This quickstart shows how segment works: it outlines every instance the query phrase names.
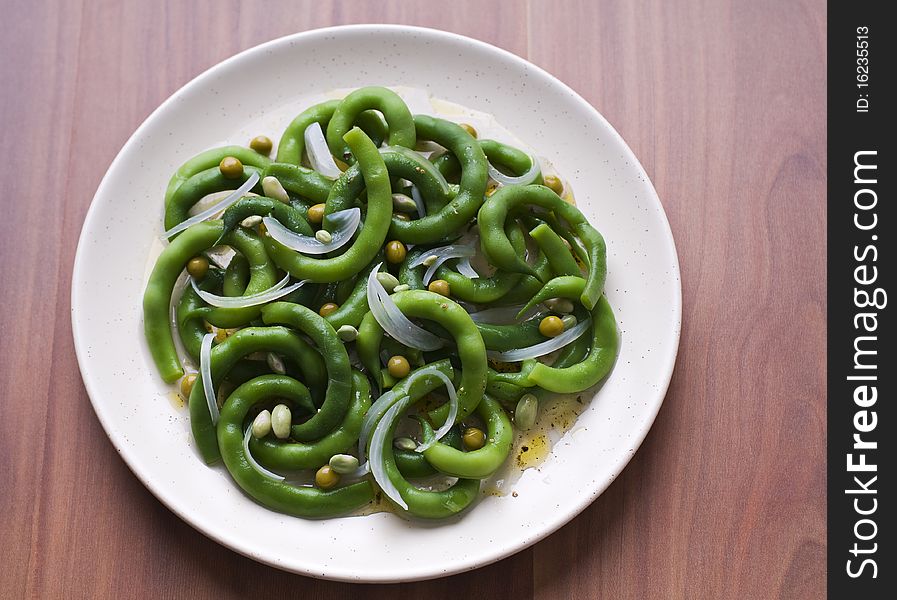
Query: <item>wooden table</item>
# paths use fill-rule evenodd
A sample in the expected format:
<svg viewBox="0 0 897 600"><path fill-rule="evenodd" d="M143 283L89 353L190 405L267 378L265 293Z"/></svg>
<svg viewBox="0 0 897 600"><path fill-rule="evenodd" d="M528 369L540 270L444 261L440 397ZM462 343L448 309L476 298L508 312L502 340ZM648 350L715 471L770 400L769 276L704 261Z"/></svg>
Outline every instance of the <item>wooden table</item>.
<svg viewBox="0 0 897 600"><path fill-rule="evenodd" d="M3 217L0 221L0 379L4 409L0 421L0 515L0 595L7 597L270 597L285 593L304 598L666 598L821 598L824 590L825 452L825 4L820 0L554 1L354 2L157 2L4 0L0 58L0 114ZM649 437L620 478L584 513L548 539L506 560L471 573L407 586L353 586L301 578L255 563L205 538L164 508L137 480L112 448L93 413L76 365L70 323L69 299L72 263L81 224L97 184L120 146L151 110L192 77L234 53L275 37L316 27L363 22L405 23L441 28L483 39L529 59L568 83L599 109L627 140L651 177L669 216L682 267L684 314L679 358L669 393Z"/></svg>

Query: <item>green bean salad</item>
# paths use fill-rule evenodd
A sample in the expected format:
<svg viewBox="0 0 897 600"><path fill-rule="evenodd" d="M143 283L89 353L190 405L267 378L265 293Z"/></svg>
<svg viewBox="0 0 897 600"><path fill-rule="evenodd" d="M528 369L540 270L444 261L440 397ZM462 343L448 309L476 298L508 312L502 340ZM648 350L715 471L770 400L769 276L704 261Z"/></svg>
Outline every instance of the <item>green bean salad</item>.
<svg viewBox="0 0 897 600"><path fill-rule="evenodd" d="M146 342L160 376L186 399L195 447L206 464L221 462L243 492L273 510L305 518L323 518L348 514L382 499L403 516L441 520L466 510L481 492L481 484L509 461L515 433L536 427L546 403L555 395L581 393L607 377L617 355L618 333L612 310L604 296L606 253L605 240L577 208L559 176L544 175L538 158L507 143L479 138L473 126L411 111L398 93L383 87L366 87L307 108L288 125L276 147L266 135L253 138L247 147L227 146L205 151L185 162L172 176L165 193L163 248L149 276L143 303Z"/></svg>

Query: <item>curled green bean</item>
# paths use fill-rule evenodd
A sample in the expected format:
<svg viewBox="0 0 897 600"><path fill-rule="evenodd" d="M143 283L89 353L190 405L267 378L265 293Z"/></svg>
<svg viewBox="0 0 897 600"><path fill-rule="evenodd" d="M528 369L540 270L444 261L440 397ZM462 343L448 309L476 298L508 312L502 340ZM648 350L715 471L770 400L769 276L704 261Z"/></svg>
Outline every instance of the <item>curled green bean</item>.
<svg viewBox="0 0 897 600"><path fill-rule="evenodd" d="M374 109L383 114L388 126L388 143L393 146L402 146L413 148L416 142L415 125L411 114L404 102L396 93L384 87L371 86L356 90L344 98L335 109L327 127L326 138L332 154L338 157L349 158L349 154L355 155L354 147L344 145L344 137L362 112Z"/></svg>
<svg viewBox="0 0 897 600"><path fill-rule="evenodd" d="M596 384L608 374L616 358L618 345L618 338L616 324L611 308L605 297L601 296L591 312L592 324L591 347L588 355L579 363L562 368L536 363L527 376L528 381L546 390L558 393L570 393L581 392Z"/></svg>
<svg viewBox="0 0 897 600"><path fill-rule="evenodd" d="M291 441L281 441L269 438L250 440L250 449L259 462L271 469L294 470L319 467L327 463L331 456L346 452L357 442L365 412L370 408L370 385L365 376L356 370L352 370L352 399L343 421L334 429L320 439L307 443Z"/></svg>
<svg viewBox="0 0 897 600"><path fill-rule="evenodd" d="M333 430L343 418L349 406L351 393L351 372L348 354L332 326L319 314L304 306L285 302L276 302L262 308L262 318L267 325L286 325L305 334L314 341L323 359L327 373L326 393L323 404L316 414L304 423L292 426L291 436L298 441L314 440Z"/></svg>
<svg viewBox="0 0 897 600"><path fill-rule="evenodd" d="M194 176L202 172L213 168L217 168L222 159L229 156L235 157L242 162L244 166L251 166L262 170L271 162L269 158L246 147L232 145L208 150L195 156L183 164L175 173L170 180L165 193L165 204L167 205L178 188Z"/></svg>
<svg viewBox="0 0 897 600"><path fill-rule="evenodd" d="M216 346L212 348L209 366L214 387L224 379L238 362L247 356L256 352L274 352L288 357L302 369L306 382L311 389L322 389L326 379L325 368L321 356L297 333L283 327L248 327L238 331ZM208 463L216 462L220 457L215 430L206 400L202 380L198 378L192 389L188 402L192 434L202 457Z"/></svg>
<svg viewBox="0 0 897 600"><path fill-rule="evenodd" d="M481 234L481 243L483 251L495 265L506 270L537 276L535 270L519 257L504 232L504 224L509 212L522 209L527 206L536 206L552 211L567 221L586 246L590 259L590 263L586 286L581 297L582 303L589 309L593 308L603 292L606 275L606 247L602 235L591 226L579 210L561 199L547 187L535 185L502 187L485 202L478 215Z"/></svg>
<svg viewBox="0 0 897 600"><path fill-rule="evenodd" d="M465 452L442 443L437 442L423 452L426 459L440 472L457 477L481 479L488 477L498 469L508 457L513 437L513 432L510 420L498 402L485 394L477 409L477 413L486 425L488 431L486 444L478 450ZM422 421L424 443L435 440L432 428L426 421Z"/></svg>
<svg viewBox="0 0 897 600"><path fill-rule="evenodd" d="M234 480L245 492L264 505L284 513L309 518L323 518L342 515L373 500L373 488L370 482L362 481L334 490L326 491L308 486L297 486L270 478L258 472L250 463L243 448L244 428L243 423L249 411L254 405L272 398L278 392L265 380L254 379L238 387L230 396L222 409L217 427L216 444L220 446L224 464Z"/></svg>
<svg viewBox="0 0 897 600"><path fill-rule="evenodd" d="M390 230L391 236L406 243L418 244L433 243L443 239L447 232L457 231L466 225L477 213L483 201L488 175L486 159L478 143L469 133L459 126L448 121L424 115L416 115L413 120L417 128L418 137L435 141L454 153L461 163L462 172L459 190L453 199L438 212L413 221L393 220Z"/></svg>
<svg viewBox="0 0 897 600"><path fill-rule="evenodd" d="M290 249L269 237L266 241L269 254L277 265L298 279L305 279L318 282L335 282L358 273L370 261L373 248L381 247L385 240L392 214L392 202L388 171L379 152L370 139L360 129L354 128L345 137L358 161L365 183L368 201L366 218L360 232L350 247L343 253L334 257L318 259L305 256ZM338 182L344 179L345 175Z"/></svg>
<svg viewBox="0 0 897 600"><path fill-rule="evenodd" d="M246 182L253 172L260 172L259 168L244 165L243 174L236 178L230 178L223 176L218 167L211 168L195 174L175 188L166 204L164 223L166 231L173 228L190 217L189 210L204 197L210 194L236 189ZM261 192L260 184L258 184L250 191Z"/></svg>

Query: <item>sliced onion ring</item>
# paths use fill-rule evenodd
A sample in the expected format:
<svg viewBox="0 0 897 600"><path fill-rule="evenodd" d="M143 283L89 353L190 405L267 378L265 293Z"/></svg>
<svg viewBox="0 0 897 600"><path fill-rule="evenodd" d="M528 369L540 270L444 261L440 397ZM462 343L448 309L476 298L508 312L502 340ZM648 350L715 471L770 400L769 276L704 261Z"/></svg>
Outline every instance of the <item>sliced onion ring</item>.
<svg viewBox="0 0 897 600"><path fill-rule="evenodd" d="M253 469L263 476L273 480L281 482L285 480L285 477L277 474L267 469L257 462L250 452L249 443L252 433L252 425L250 425L246 430L243 440L243 449L247 461Z"/></svg>
<svg viewBox="0 0 897 600"><path fill-rule="evenodd" d="M398 308L376 276L382 264L381 261L370 273L368 278L367 297L370 309L375 319L385 332L397 341L411 348L426 351L435 350L443 346L443 339L427 331L410 321Z"/></svg>
<svg viewBox="0 0 897 600"><path fill-rule="evenodd" d="M529 155L531 163L530 167L526 172L519 176L510 176L506 175L493 166L490 162L487 162L489 176L495 181L504 185L528 185L534 182L541 171L540 164L537 158L533 155Z"/></svg>
<svg viewBox="0 0 897 600"><path fill-rule="evenodd" d="M386 443L391 443L386 438L390 430L402 413L410 404L410 398L405 396L389 408L377 424L374 430L371 441L370 468L375 480L381 489L388 497L405 510L409 507L387 474L383 450Z"/></svg>
<svg viewBox="0 0 897 600"><path fill-rule="evenodd" d="M459 408L459 403L456 391L451 379L442 372L433 367L426 367L416 371L409 379L409 386L412 382L411 377L418 378L428 375L435 376L443 382L447 390L449 398L449 410L445 421L441 427L435 432L435 437L428 442L419 445L414 451L421 453L433 446L438 441L448 433L454 424L458 414Z"/></svg>
<svg viewBox="0 0 897 600"><path fill-rule="evenodd" d="M309 236L296 233L286 227L273 217L267 216L262 219L271 238L288 248L304 254L316 255L328 253L340 248L350 241L360 225L361 219L361 210L357 206L349 209L336 212L325 217L325 221L328 226L333 228L331 241L326 243L321 242L313 236Z"/></svg>
<svg viewBox="0 0 897 600"><path fill-rule="evenodd" d="M243 296L233 297L219 296L203 290L198 287L195 280L191 277L191 284L196 294L211 306L222 308L242 308L260 305L280 298L291 293L305 284L309 280L302 280L286 287L290 277L288 273L284 278L273 286L259 293Z"/></svg>
<svg viewBox="0 0 897 600"><path fill-rule="evenodd" d="M436 257L435 261L428 267L423 277L423 284L428 285L436 271L443 263L449 259L471 257L475 255L475 250L472 246L449 245L428 250L423 253L409 264L409 268L414 268L424 263L424 261L433 256Z"/></svg>
<svg viewBox="0 0 897 600"><path fill-rule="evenodd" d="M415 185L411 185L411 194L416 206L418 217L422 218L426 216L426 212L425 205L420 191Z"/></svg>
<svg viewBox="0 0 897 600"><path fill-rule="evenodd" d="M505 352L487 351L489 357L502 362L516 362L545 355L560 349L582 336L588 329L592 320L587 318L570 329L551 339L528 347L510 350Z"/></svg>
<svg viewBox="0 0 897 600"><path fill-rule="evenodd" d="M211 353L212 343L215 337L215 333L208 333L203 338L201 343L199 361L199 368L205 397L208 406L211 419L213 425L217 424L219 417L219 411L211 375Z"/></svg>
<svg viewBox="0 0 897 600"><path fill-rule="evenodd" d="M356 473L361 474L365 473L368 466L364 459L369 438L373 429L388 409L399 399L392 389L383 394L371 405L363 419L358 442L358 451L359 459L362 463ZM449 391L450 405L449 415L446 420L447 425L443 425L436 434L436 440L441 439L448 431L454 423L458 410L457 398L454 386L449 378L443 373L431 365L417 369L408 376L406 381L409 386L419 379L426 376L435 376L443 381Z"/></svg>
<svg viewBox="0 0 897 600"><path fill-rule="evenodd" d="M469 256L459 261L456 268L459 274L463 275L471 279L475 279L480 277L479 273L472 267Z"/></svg>
<svg viewBox="0 0 897 600"><path fill-rule="evenodd" d="M314 122L304 130L304 139L310 164L314 170L324 175L335 179L340 177L342 173L336 164L327 144L320 123Z"/></svg>
<svg viewBox="0 0 897 600"><path fill-rule="evenodd" d="M385 438L403 412L409 408L413 401L410 396L403 396L397 400L393 397L385 401L392 404L383 414L377 423L371 438L371 448L369 464L370 471L383 492L398 505L407 510L407 505L387 474L383 451L385 444L390 442ZM428 444L423 444L417 447L416 452L422 452L431 446L448 432L453 425L458 411L458 402L454 387L450 379L443 373L434 367L425 367L415 371L408 379L409 386L417 379L427 376L435 376L443 381L448 390L450 399L450 410L445 422L441 428L437 431L434 439ZM378 399L379 403L386 395ZM385 404L377 408L385 408ZM360 466L358 472L363 471Z"/></svg>
<svg viewBox="0 0 897 600"><path fill-rule="evenodd" d="M209 219L216 214L226 209L233 204L251 190L259 182L259 175L257 171L253 171L245 182L220 202L205 210L183 221L170 229L165 231L163 236L167 239L174 235L183 231L195 224Z"/></svg>
<svg viewBox="0 0 897 600"><path fill-rule="evenodd" d="M396 394L391 390L381 395L370 407L364 417L358 440L358 459L362 463L359 469L366 467L365 455L368 443L371 434L377 423L388 409L396 400Z"/></svg>

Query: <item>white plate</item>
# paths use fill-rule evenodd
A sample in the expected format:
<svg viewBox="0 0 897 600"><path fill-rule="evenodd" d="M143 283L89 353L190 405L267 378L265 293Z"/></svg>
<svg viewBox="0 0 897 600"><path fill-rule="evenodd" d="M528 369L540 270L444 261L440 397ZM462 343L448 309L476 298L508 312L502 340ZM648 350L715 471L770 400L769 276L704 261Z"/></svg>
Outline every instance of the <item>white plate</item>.
<svg viewBox="0 0 897 600"><path fill-rule="evenodd" d="M676 252L664 211L646 174L624 141L593 107L551 75L516 56L482 42L437 30L379 25L322 29L275 40L244 52L208 70L175 93L140 126L116 157L99 187L84 224L75 261L72 290L73 330L81 373L96 412L111 441L135 474L163 503L198 530L242 554L289 571L329 579L377 582L424 579L476 568L519 551L565 524L601 494L626 465L650 428L665 395L677 352L681 313L681 293ZM142 335L141 300L149 251L161 228L162 196L169 176L182 162L201 150L227 143L243 143L260 132L277 139L289 120L307 106L310 94L374 84L419 86L442 98L487 112L553 163L572 182L580 207L606 238L609 250L607 294L622 332L621 352L611 376L541 468L527 470L515 486L518 496L486 496L463 517L441 525L413 523L388 513L311 522L266 510L242 494L223 469L204 466L192 447L186 413L171 404L172 391L156 374Z"/></svg>

